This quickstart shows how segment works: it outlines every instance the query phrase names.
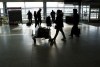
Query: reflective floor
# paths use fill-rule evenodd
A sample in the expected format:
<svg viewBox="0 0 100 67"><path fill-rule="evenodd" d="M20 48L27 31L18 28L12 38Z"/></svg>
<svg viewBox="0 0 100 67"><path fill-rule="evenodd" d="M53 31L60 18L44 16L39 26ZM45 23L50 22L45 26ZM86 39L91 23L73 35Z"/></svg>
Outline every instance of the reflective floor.
<svg viewBox="0 0 100 67"><path fill-rule="evenodd" d="M80 24L79 27L81 30L81 34L79 38L75 37L71 38L69 37L70 31L72 27L72 25L64 24L64 31L66 35L66 39L67 38L65 42L60 39L62 39L62 35L60 32L57 38L56 43L53 44L53 46L50 46L48 39L41 38L37 38L37 42L35 46L34 44L34 40L33 42L31 34L33 29L33 33L35 34L34 24L30 27L28 27L24 24L19 24L19 26L14 26L4 25L0 26L0 67L100 67L100 28L98 25L97 27L95 26L84 24ZM51 28L51 37L54 37L55 33L54 24ZM43 27L45 27L45 24L42 24Z"/></svg>

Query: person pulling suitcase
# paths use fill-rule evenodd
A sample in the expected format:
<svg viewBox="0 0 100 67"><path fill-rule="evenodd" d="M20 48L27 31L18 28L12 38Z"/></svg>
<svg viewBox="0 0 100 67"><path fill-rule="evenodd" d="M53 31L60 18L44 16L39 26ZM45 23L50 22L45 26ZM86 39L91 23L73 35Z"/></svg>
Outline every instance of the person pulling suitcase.
<svg viewBox="0 0 100 67"><path fill-rule="evenodd" d="M77 9L73 9L73 26L71 30L71 32L69 36L73 37L73 35L77 36L78 38L80 35L80 29L78 28L79 20L79 14L77 14Z"/></svg>

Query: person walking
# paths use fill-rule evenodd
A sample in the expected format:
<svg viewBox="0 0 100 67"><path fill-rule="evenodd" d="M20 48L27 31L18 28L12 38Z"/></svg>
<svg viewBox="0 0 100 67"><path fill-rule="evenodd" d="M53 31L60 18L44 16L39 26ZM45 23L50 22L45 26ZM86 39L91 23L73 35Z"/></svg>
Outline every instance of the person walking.
<svg viewBox="0 0 100 67"><path fill-rule="evenodd" d="M71 30L71 32L69 36L73 37L73 33L74 34L78 37L79 37L80 31L79 27L78 29L79 19L79 14L77 14L77 9L73 9L73 26Z"/></svg>
<svg viewBox="0 0 100 67"><path fill-rule="evenodd" d="M32 23L32 12L31 14L30 9L27 14L28 16L29 23Z"/></svg>
<svg viewBox="0 0 100 67"><path fill-rule="evenodd" d="M52 20L53 23L55 23L55 11L51 10L53 11L50 13Z"/></svg>
<svg viewBox="0 0 100 67"><path fill-rule="evenodd" d="M38 24L39 27L39 23L37 19L37 15L36 11L34 11L34 15L35 23L35 28Z"/></svg>
<svg viewBox="0 0 100 67"><path fill-rule="evenodd" d="M55 30L56 28L56 33L53 39L55 41L57 36L60 30L60 32L61 32L63 36L62 40L64 40L65 42L66 38L63 30L64 25L63 24L63 14L62 10L57 10L57 15L55 23L56 23Z"/></svg>
<svg viewBox="0 0 100 67"><path fill-rule="evenodd" d="M37 13L37 20L40 26L41 26L42 21L41 20L41 11L42 9L40 7Z"/></svg>

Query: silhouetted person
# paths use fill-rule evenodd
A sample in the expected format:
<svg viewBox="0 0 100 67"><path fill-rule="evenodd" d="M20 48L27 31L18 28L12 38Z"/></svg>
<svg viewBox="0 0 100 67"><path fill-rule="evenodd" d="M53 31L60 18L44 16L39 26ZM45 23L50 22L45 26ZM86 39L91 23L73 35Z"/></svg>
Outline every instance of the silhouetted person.
<svg viewBox="0 0 100 67"><path fill-rule="evenodd" d="M55 13L52 9L52 12L50 13L51 15L52 21L54 24L55 18Z"/></svg>
<svg viewBox="0 0 100 67"><path fill-rule="evenodd" d="M37 15L36 11L34 11L34 15L35 23L35 28L38 24L39 27L39 23L37 19Z"/></svg>
<svg viewBox="0 0 100 67"><path fill-rule="evenodd" d="M79 35L80 30L78 29L79 19L79 15L77 13L77 9L73 9L73 27L72 27L70 36L71 36L72 38L74 33L76 36L80 36Z"/></svg>
<svg viewBox="0 0 100 67"><path fill-rule="evenodd" d="M37 19L40 26L41 26L42 21L41 20L41 9L40 7L37 13Z"/></svg>
<svg viewBox="0 0 100 67"><path fill-rule="evenodd" d="M46 16L46 21L47 27L51 27L51 20L49 15L47 18Z"/></svg>
<svg viewBox="0 0 100 67"><path fill-rule="evenodd" d="M57 10L57 15L55 23L56 22L55 30L56 28L56 33L53 39L55 41L57 36L60 30L60 32L61 32L63 36L62 40L66 40L65 33L64 35L63 28L63 12L61 10Z"/></svg>
<svg viewBox="0 0 100 67"><path fill-rule="evenodd" d="M27 14L28 16L29 23L32 23L32 12L31 14L30 9Z"/></svg>

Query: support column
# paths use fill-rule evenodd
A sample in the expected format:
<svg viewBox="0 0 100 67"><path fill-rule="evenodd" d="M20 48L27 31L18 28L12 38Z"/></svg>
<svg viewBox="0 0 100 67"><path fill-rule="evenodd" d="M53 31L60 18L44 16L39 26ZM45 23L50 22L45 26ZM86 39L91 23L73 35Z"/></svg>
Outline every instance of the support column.
<svg viewBox="0 0 100 67"><path fill-rule="evenodd" d="M90 4L89 13L89 21L90 23L91 11L91 6Z"/></svg>
<svg viewBox="0 0 100 67"><path fill-rule="evenodd" d="M100 22L100 7L99 10L99 14L98 19Z"/></svg>
<svg viewBox="0 0 100 67"><path fill-rule="evenodd" d="M1 8L0 10L0 18L1 16Z"/></svg>
<svg viewBox="0 0 100 67"><path fill-rule="evenodd" d="M4 16L7 16L7 7L6 2L3 2L3 12Z"/></svg>
<svg viewBox="0 0 100 67"><path fill-rule="evenodd" d="M43 18L46 19L47 15L46 3L46 0L43 0Z"/></svg>
<svg viewBox="0 0 100 67"><path fill-rule="evenodd" d="M83 4L80 5L82 5L81 9L82 7L82 22L83 20Z"/></svg>
<svg viewBox="0 0 100 67"><path fill-rule="evenodd" d="M79 2L79 19L80 21L81 13L81 2Z"/></svg>

